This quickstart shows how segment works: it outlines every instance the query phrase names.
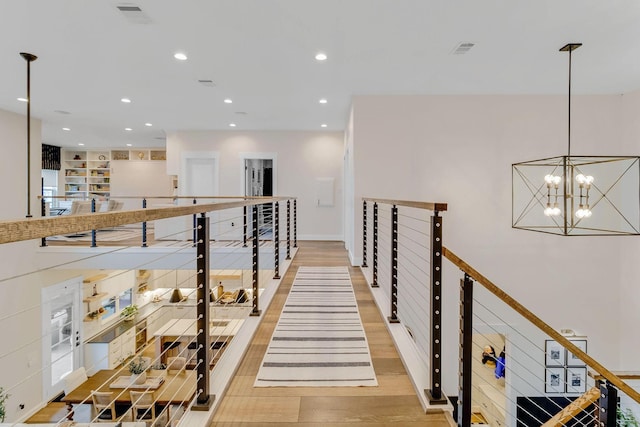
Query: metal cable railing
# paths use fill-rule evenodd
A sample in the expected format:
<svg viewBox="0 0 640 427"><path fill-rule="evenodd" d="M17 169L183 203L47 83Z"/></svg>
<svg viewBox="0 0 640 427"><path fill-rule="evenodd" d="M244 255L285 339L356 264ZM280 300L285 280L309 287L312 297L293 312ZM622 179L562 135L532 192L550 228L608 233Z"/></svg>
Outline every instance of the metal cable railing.
<svg viewBox="0 0 640 427"><path fill-rule="evenodd" d="M416 344L416 348L429 373L431 389L425 389L428 406L447 404L447 399L433 399L433 391L441 386L442 374L440 361L443 356L451 360L454 355L441 355L442 340L452 338L440 336L442 312L458 311L458 307L450 301L443 305L439 288L443 282L441 261L446 258L464 273L460 288L459 334L460 340L458 360L459 390L453 393L459 396L451 402L457 407L458 424L465 427L475 423L492 425L535 426L539 425L596 426L613 425L640 412L640 395L637 391L639 384L628 383L587 354L588 337L574 335L566 336L553 329L443 245L442 219L437 213L447 209L445 204L366 198L363 202L363 270L373 289L378 285L391 305L389 323L400 322ZM435 214L428 217L423 211L431 211Z"/></svg>
<svg viewBox="0 0 640 427"><path fill-rule="evenodd" d="M39 250L43 257L64 253L64 260L40 269L0 279L0 288L9 291L22 282L38 282L38 276L48 275L57 270L60 277L75 276L83 312L60 312L60 320L52 330L60 339L49 346L52 356L26 378L0 385L8 395L18 395L36 379L53 375L60 377L68 369L66 363L76 355L75 345L85 347L102 334L122 329L118 339L132 332L135 347L121 344L115 361L111 351L85 354L83 371L90 373L91 390L69 390L61 399L75 405L93 405L92 397L98 390L112 392L109 404L116 406L117 420L132 419L133 412L129 408L128 415L120 413L120 406L146 402L141 395L132 400L128 390L153 392L153 404L161 408L154 414L163 424L178 420L184 410L207 400L209 369L214 368L247 316L260 314L258 295L276 274L280 260L290 253L292 222L290 206L285 217L280 201L291 202L286 198L261 198L250 200L240 200L156 209L96 213L0 222L0 241L10 244L25 239L49 237L64 229L63 235L88 230L117 226L167 218L167 210L180 214L198 215L196 227L178 228L166 235L169 245L155 244L135 249L124 245L90 252L76 245L71 249L51 252L47 247ZM0 363L9 364L18 356L31 353L34 347L45 347L52 334L46 330L19 343L7 341L0 357ZM129 376L129 361L144 357L151 381L135 387L129 383L114 388L114 384ZM17 306L0 316L0 325L22 321L26 317L39 316L46 303ZM126 306L138 305L144 322L121 323L118 314ZM126 268L87 271L84 276L93 276L88 283L82 284L83 265L118 264L115 255ZM73 321L85 316L85 335L74 333ZM259 224L248 224L249 237L238 224L247 223L247 205L250 209L249 221L260 216ZM184 376L168 375L177 360L183 363ZM206 296L202 293L204 276L216 282ZM60 422L87 412L72 409ZM92 411L91 419L81 421L96 421L106 410ZM168 302L177 289L183 294L177 303ZM143 406L139 415L151 415L151 406ZM266 203L271 206L260 213L254 206ZM286 225L287 233L278 234L282 225ZM196 214L194 210L213 209ZM57 242L56 246L64 246L64 242ZM194 230L197 238L190 238Z"/></svg>

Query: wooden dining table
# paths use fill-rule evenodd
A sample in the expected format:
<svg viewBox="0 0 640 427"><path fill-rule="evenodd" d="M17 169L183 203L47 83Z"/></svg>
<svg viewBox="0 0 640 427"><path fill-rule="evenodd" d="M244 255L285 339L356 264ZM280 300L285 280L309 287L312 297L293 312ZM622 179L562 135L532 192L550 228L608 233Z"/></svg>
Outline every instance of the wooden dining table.
<svg viewBox="0 0 640 427"><path fill-rule="evenodd" d="M197 373L191 370L171 371L171 373L165 370L151 370L147 371L147 376L160 376L164 378L164 382L156 389L148 391L154 391L154 398L157 404L162 405L182 405L188 403L195 394L196 388ZM131 404L129 389L113 388L109 387L121 376L126 376L130 374L125 370L100 370L75 389L63 397L62 402L75 404L80 403L92 404L91 393L93 390L100 391L108 391L113 392L117 404ZM135 389L135 391L144 391L139 389Z"/></svg>

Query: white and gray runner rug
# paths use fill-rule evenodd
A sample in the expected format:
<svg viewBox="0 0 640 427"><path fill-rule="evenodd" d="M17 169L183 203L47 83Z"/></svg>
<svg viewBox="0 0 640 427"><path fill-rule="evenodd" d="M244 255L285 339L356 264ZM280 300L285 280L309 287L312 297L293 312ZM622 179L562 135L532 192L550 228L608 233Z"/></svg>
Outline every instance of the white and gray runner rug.
<svg viewBox="0 0 640 427"><path fill-rule="evenodd" d="M360 317L349 273L347 267L300 267L298 271L256 378L255 387L292 386L378 386L364 329Z"/></svg>

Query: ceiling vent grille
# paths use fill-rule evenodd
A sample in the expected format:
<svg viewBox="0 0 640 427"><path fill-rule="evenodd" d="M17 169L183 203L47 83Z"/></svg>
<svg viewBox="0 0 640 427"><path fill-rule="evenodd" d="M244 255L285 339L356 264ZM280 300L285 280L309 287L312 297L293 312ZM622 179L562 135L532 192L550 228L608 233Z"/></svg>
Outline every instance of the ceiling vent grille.
<svg viewBox="0 0 640 427"><path fill-rule="evenodd" d="M132 5L122 5L116 7L128 21L133 24L149 24L153 21L144 13L140 7Z"/></svg>
<svg viewBox="0 0 640 427"><path fill-rule="evenodd" d="M460 55L465 54L475 46L475 44L474 43L466 42L460 42L454 49L452 53L452 54L456 55Z"/></svg>
<svg viewBox="0 0 640 427"><path fill-rule="evenodd" d="M215 87L215 83L211 80L205 79L201 79L197 81L204 86L211 87Z"/></svg>

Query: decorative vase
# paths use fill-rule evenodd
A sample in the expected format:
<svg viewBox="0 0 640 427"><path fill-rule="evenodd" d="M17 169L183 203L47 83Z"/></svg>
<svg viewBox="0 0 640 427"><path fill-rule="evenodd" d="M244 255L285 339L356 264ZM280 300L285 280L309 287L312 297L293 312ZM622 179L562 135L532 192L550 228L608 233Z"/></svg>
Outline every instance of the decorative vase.
<svg viewBox="0 0 640 427"><path fill-rule="evenodd" d="M125 316L123 320L126 322L132 321L135 317L135 315L127 315L129 316Z"/></svg>
<svg viewBox="0 0 640 427"><path fill-rule="evenodd" d="M138 385L146 383L147 375L146 371L139 374L131 374L131 379L133 384L138 384Z"/></svg>

